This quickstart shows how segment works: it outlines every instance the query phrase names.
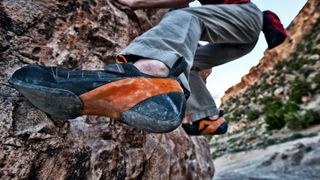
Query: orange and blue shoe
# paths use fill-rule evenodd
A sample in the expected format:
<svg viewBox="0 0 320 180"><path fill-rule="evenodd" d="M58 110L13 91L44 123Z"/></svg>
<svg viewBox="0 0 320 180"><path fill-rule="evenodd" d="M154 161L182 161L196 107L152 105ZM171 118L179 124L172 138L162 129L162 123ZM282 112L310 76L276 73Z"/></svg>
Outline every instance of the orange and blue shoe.
<svg viewBox="0 0 320 180"><path fill-rule="evenodd" d="M171 71L169 76L164 78L154 77L140 72L136 67L129 63L108 65L104 70L72 70L55 67L48 67L37 65L30 65L23 67L15 72L12 76L9 82L36 107L53 117L61 119L72 119L82 115L94 115L107 116L118 120L129 125L151 132L158 132L160 133L172 131L180 125L184 116L186 103L184 91L177 78L186 69L186 61L180 60Z"/></svg>
<svg viewBox="0 0 320 180"><path fill-rule="evenodd" d="M183 129L184 129L187 134L192 136L207 135L219 135L224 134L226 133L228 128L228 124L224 118L223 117L223 112L224 111L220 110L219 116L217 119L213 120L206 118L196 121L191 124L182 124Z"/></svg>

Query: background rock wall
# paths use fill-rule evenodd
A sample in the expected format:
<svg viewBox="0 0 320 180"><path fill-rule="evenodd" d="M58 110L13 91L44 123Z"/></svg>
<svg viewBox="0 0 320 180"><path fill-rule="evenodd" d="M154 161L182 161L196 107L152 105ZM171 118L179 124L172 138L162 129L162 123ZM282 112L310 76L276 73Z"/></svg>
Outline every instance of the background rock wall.
<svg viewBox="0 0 320 180"><path fill-rule="evenodd" d="M35 63L46 65L55 65L75 69L101 69L107 64L114 62L114 55L127 45L133 38L146 30L159 20L164 11L132 11L128 8L122 7L114 1L106 0L32 0L1 0L0 5L0 147L0 179L211 179L214 171L208 144L205 138L189 138L180 127L172 133L164 134L149 134L113 121L106 117L83 116L65 123L51 119L44 113L34 107L6 82L15 70L25 65Z"/></svg>
<svg viewBox="0 0 320 180"><path fill-rule="evenodd" d="M236 94L223 103L223 109L226 111L224 116L229 122L229 128L228 133L220 136L213 137L210 141L213 157L215 157L217 178L236 179L253 179L257 178L264 179L319 179L318 169L320 168L320 163L318 155L319 150L318 145L320 134L320 35L320 3L316 2L310 6L307 5L301 12L308 10L315 13L305 14L302 18L300 13L293 23L302 25L308 21L313 23L307 31L296 31L300 33L295 39L300 38L299 43L293 45L297 47L293 50L288 48L289 52L281 51L282 53L270 59L272 63L275 63L270 69L262 73L258 80L253 84L246 87L244 91ZM298 143L298 148L292 147L294 143ZM311 139L313 143L306 143ZM279 59L284 56L289 56L283 59ZM276 58L275 62L271 60ZM291 151L293 153L285 154ZM234 169L232 173L230 169Z"/></svg>
<svg viewBox="0 0 320 180"><path fill-rule="evenodd" d="M273 68L274 65L283 60L289 57L295 50L298 44L301 43L304 34L306 34L318 20L320 18L320 14L319 10L320 2L317 0L309 0L304 7L289 26L287 29L293 41L291 42L286 41L281 45L271 50L266 50L263 57L257 65L251 68L248 74L241 78L241 82L229 88L225 93L221 100L223 105L229 98L234 96L244 91L258 80L263 73Z"/></svg>
<svg viewBox="0 0 320 180"><path fill-rule="evenodd" d="M309 0L290 26L289 31L293 36L294 40L292 44L285 43L280 47L270 51L266 51L265 56L258 66L254 67L248 75L244 77L242 82L230 89L222 106L225 112L224 116L229 122L228 134L213 137L210 141L213 156L215 160L216 170L215 179L288 179L292 180L301 179L316 180L320 179L319 171L320 167L319 149L320 129L320 14L320 1Z"/></svg>

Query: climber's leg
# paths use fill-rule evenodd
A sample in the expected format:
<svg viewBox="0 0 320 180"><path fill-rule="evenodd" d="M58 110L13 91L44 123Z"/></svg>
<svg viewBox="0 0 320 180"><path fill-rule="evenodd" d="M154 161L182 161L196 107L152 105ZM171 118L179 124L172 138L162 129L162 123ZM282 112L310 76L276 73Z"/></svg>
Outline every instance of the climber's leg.
<svg viewBox="0 0 320 180"><path fill-rule="evenodd" d="M179 77L185 89L189 89L187 78L193 63L193 59L197 46L199 40L203 31L203 24L199 21L197 17L191 14L186 12L182 9L169 12L163 18L157 25L141 35L135 39L121 52L120 51L121 56L117 57L119 62L123 62L122 56L125 56L129 62L135 62L141 59L148 60L146 59L159 61L163 63L171 70L178 59L183 58L187 62L188 66L185 70L185 73Z"/></svg>
<svg viewBox="0 0 320 180"><path fill-rule="evenodd" d="M256 5L252 3L246 3L242 4L227 4L211 5L207 5L196 7L192 7L183 9L184 11L189 13L197 17L204 24L204 28L202 33L201 40L208 41L212 43L219 44L250 44L254 42L258 39L260 32L262 28L262 12L258 9Z"/></svg>
<svg viewBox="0 0 320 180"><path fill-rule="evenodd" d="M178 59L186 60L188 66L181 70L186 72L179 77L183 85L182 86L188 95L189 86L187 82L187 76L192 64L193 58L202 30L202 24L193 16L180 10L176 10L169 13L165 16L159 24L134 40L128 47L121 52L121 56L118 57L118 61L123 62L123 57L134 63L135 66L141 71L148 74L158 76L165 76L179 69L175 65ZM154 132L167 132L169 127L170 130L177 128L181 123L181 119L174 121L168 121L164 116L154 120L146 118L123 118L125 119L120 121L136 127L148 127ZM156 113L160 115L158 111L159 105L161 102L158 104L154 104L154 106L148 108L145 112L150 112L150 115ZM135 114L123 113L132 116ZM155 61L163 63L164 64L160 64Z"/></svg>
<svg viewBox="0 0 320 180"><path fill-rule="evenodd" d="M183 75L179 77L184 87L189 90L189 86L187 78L191 68L194 64L194 56L197 49L197 43L199 39L210 41L213 44L220 44L220 49L223 47L232 46L235 50L225 53L219 53L219 51L211 51L210 56L217 57L217 62L210 57L203 57L203 63L210 68L216 64L224 63L233 59L239 56L236 49L244 47L245 50L252 49L257 40L262 27L262 12L252 3L245 4L229 5L207 5L199 7L193 7L176 10L167 13L160 23L131 42L129 46L123 50L120 54L127 57L129 61L135 62L141 58L161 61L170 69L177 59L184 58L188 63L188 67ZM121 61L122 58L117 58Z"/></svg>
<svg viewBox="0 0 320 180"><path fill-rule="evenodd" d="M240 57L249 52L255 45L262 27L262 13L255 5L251 3L239 5L208 5L200 7L185 9L188 12L198 17L206 26L202 35L201 39L209 41L210 44L198 48L195 57L193 69L197 71L210 68L230 61ZM191 124L184 124L183 126L187 133L191 135L208 135L225 133L227 129L227 125L222 116L222 112L217 109L213 100L210 94L206 88L203 81L199 81L200 77L194 72L190 77L191 94L190 100L188 100L188 113L193 123Z"/></svg>
<svg viewBox="0 0 320 180"><path fill-rule="evenodd" d="M169 74L169 69L165 64L160 61L156 60L144 59L139 59L141 60L137 60L133 65L143 73L157 77L167 77Z"/></svg>
<svg viewBox="0 0 320 180"><path fill-rule="evenodd" d="M204 46L198 47L195 57L194 66L190 74L189 82L191 89L191 95L187 102L187 109L188 115L191 120L194 123L191 125L186 124L183 126L188 134L193 135L224 134L227 130L227 124L222 116L221 111L217 108L213 99L210 93L207 89L205 83L201 77L199 76L199 72L206 69L226 63L233 60L241 57L248 53L252 50L256 43L256 42L250 44L240 44L236 45L230 44L214 44L210 43Z"/></svg>
<svg viewBox="0 0 320 180"><path fill-rule="evenodd" d="M120 53L125 56L131 61L136 62L141 58L160 61L167 65L170 69L177 59L182 57L187 61L189 66L186 70L185 76L180 76L180 79L185 87L188 89L189 85L187 79L190 69L193 64L193 58L197 47L197 43L200 38L203 39L211 41L209 42L232 44L250 44L255 43L261 30L262 22L261 12L252 4L245 4L247 5L235 6L232 5L224 6L209 5L196 8L187 8L170 12L163 19L158 25L134 40L127 48ZM247 19L247 24L243 22L243 19ZM227 17L222 19L221 16ZM218 112L216 109L212 111Z"/></svg>

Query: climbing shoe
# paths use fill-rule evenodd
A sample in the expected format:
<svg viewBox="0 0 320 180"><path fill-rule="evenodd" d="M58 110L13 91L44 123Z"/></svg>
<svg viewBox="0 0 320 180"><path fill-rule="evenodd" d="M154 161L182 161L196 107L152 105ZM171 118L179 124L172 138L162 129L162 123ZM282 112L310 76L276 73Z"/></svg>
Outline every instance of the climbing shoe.
<svg viewBox="0 0 320 180"><path fill-rule="evenodd" d="M212 120L208 118L206 118L196 121L191 124L184 123L182 126L185 131L188 135L194 136L203 135L220 135L226 133L228 128L228 124L224 118L223 117L223 112L224 111L220 110L218 119Z"/></svg>
<svg viewBox="0 0 320 180"><path fill-rule="evenodd" d="M98 115L110 117L140 129L152 132L167 132L171 131L180 125L184 115L186 100L184 93L177 78L183 71L186 67L186 62L182 60L176 63L169 76L165 78L155 77L141 73L136 67L129 63L108 65L104 70L72 70L55 67L48 67L37 65L31 65L23 67L15 72L8 82L11 84L35 106L53 117L63 119L72 119L82 115Z"/></svg>

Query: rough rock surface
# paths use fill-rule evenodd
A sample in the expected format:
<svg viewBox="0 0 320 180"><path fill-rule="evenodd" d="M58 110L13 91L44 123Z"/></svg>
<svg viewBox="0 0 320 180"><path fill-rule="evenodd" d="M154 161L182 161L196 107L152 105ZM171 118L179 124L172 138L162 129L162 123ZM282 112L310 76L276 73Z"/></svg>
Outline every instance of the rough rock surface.
<svg viewBox="0 0 320 180"><path fill-rule="evenodd" d="M304 7L297 16L287 29L292 39L292 42L287 41L278 47L271 50L266 50L264 53L264 57L260 60L259 64L251 68L248 74L243 77L239 83L229 88L225 93L221 100L223 105L229 98L234 96L240 93L245 91L248 87L252 86L260 77L263 73L273 68L274 65L290 56L296 49L297 45L303 40L303 35L308 32L317 21L320 17L320 10L319 12L320 2L317 0L309 0Z"/></svg>
<svg viewBox="0 0 320 180"><path fill-rule="evenodd" d="M24 0L1 0L0 5L0 146L0 179L211 179L214 171L208 144L205 138L189 138L181 128L167 134L149 134L113 121L105 117L85 116L62 123L58 120L53 121L44 113L34 107L6 82L15 70L25 65L33 63L48 65L55 65L75 69L101 69L106 64L114 62L114 55L129 43L133 38L149 28L158 21L163 13L162 11L132 11L127 8L119 6L116 1L104 0L72 0L68 1L56 0L36 0L32 1Z"/></svg>

